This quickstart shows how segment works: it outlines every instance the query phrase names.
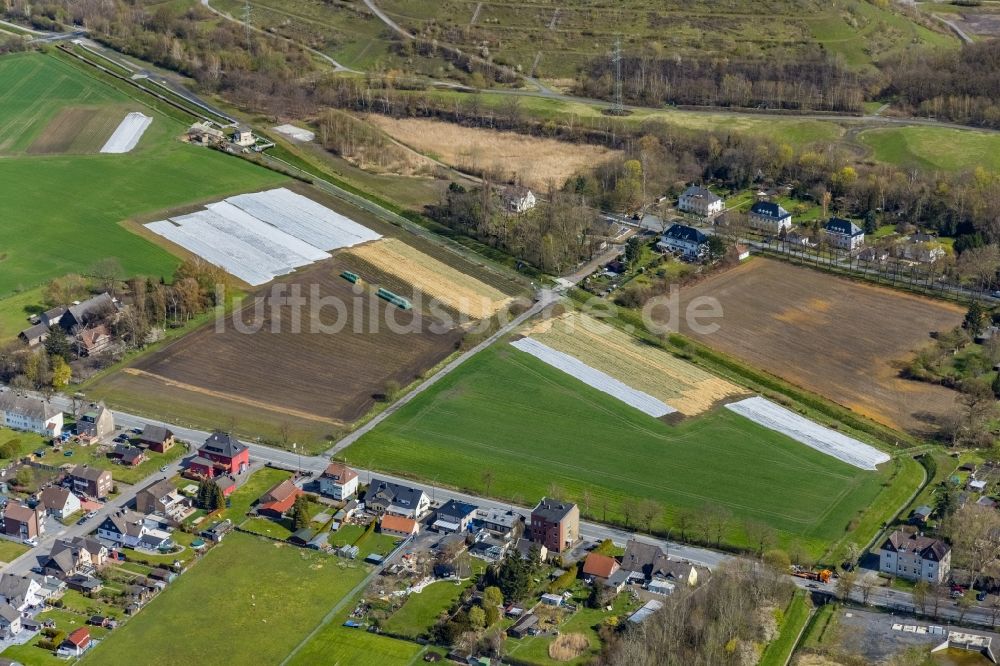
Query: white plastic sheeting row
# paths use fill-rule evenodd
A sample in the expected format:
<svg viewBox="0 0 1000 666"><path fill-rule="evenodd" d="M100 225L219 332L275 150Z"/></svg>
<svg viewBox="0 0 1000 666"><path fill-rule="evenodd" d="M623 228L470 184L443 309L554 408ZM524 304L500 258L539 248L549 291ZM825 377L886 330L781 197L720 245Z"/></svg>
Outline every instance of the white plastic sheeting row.
<svg viewBox="0 0 1000 666"><path fill-rule="evenodd" d="M283 188L264 192L240 195L206 206L204 210L147 224L148 229L186 249L253 286L264 284L295 269L331 257L327 251L381 238L378 234L324 207L308 198Z"/></svg>
<svg viewBox="0 0 1000 666"><path fill-rule="evenodd" d="M725 405L726 408L767 428L781 433L818 451L865 470L875 470L877 465L889 461L891 456L869 445L831 429L820 425L798 414L759 396Z"/></svg>
<svg viewBox="0 0 1000 666"><path fill-rule="evenodd" d="M322 250L331 250L355 245L380 238L379 234L307 198L284 188L280 188L263 192L238 195L225 200L230 203L273 226Z"/></svg>
<svg viewBox="0 0 1000 666"><path fill-rule="evenodd" d="M677 411L654 397L631 387L605 373L593 368L574 357L551 348L536 340L526 337L511 343L514 347L531 355L551 366L653 417L660 417Z"/></svg>
<svg viewBox="0 0 1000 666"><path fill-rule="evenodd" d="M130 152L137 144L146 130L154 119L139 112L132 112L127 114L100 150L101 153L108 153L117 154Z"/></svg>

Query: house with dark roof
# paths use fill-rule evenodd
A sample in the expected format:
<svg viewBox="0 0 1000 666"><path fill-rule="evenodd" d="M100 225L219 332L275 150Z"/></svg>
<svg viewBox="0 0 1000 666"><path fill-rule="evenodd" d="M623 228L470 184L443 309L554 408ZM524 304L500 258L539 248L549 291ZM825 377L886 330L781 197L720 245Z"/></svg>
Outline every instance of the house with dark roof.
<svg viewBox="0 0 1000 666"><path fill-rule="evenodd" d="M249 468L249 448L230 434L218 431L212 434L198 450L198 456L191 460L188 465L187 471L195 476L203 478L212 478L220 474L241 474Z"/></svg>
<svg viewBox="0 0 1000 666"><path fill-rule="evenodd" d="M227 474L213 477L212 482L219 487L222 492L224 497L228 497L235 491L238 486L237 480L234 476Z"/></svg>
<svg viewBox="0 0 1000 666"><path fill-rule="evenodd" d="M512 510L494 509L485 509L477 512L474 523L479 529L484 529L493 536L506 540L514 536L523 518L522 515Z"/></svg>
<svg viewBox="0 0 1000 666"><path fill-rule="evenodd" d="M355 495L358 489L359 479L357 472L343 463L334 462L328 465L318 480L320 493L339 501L344 501Z"/></svg>
<svg viewBox="0 0 1000 666"><path fill-rule="evenodd" d="M708 254L708 236L693 227L680 224L673 224L661 237L656 244L657 249L663 252L668 252L678 254L690 259L702 259Z"/></svg>
<svg viewBox="0 0 1000 666"><path fill-rule="evenodd" d="M114 415L102 402L93 405L77 419L76 432L81 438L91 442L106 438L113 434L115 427Z"/></svg>
<svg viewBox="0 0 1000 666"><path fill-rule="evenodd" d="M145 451L141 448L125 444L116 444L114 448L108 453L108 457L119 462L123 466L131 467L136 466L143 462L146 458Z"/></svg>
<svg viewBox="0 0 1000 666"><path fill-rule="evenodd" d="M465 532L476 515L477 506L451 499L437 510L435 514L435 520L432 526L437 532Z"/></svg>
<svg viewBox="0 0 1000 666"><path fill-rule="evenodd" d="M5 638L11 638L20 633L22 629L21 616L20 612L8 604L0 604L0 634Z"/></svg>
<svg viewBox="0 0 1000 666"><path fill-rule="evenodd" d="M951 547L942 540L926 536L922 533L913 529L900 528L889 535L880 548L879 570L890 575L910 580L923 580L933 584L947 581L951 563Z"/></svg>
<svg viewBox="0 0 1000 666"><path fill-rule="evenodd" d="M531 541L544 545L548 551L559 553L571 546L579 539L579 510L576 504L559 500L547 498L543 498L532 511L529 523L529 532Z"/></svg>
<svg viewBox="0 0 1000 666"><path fill-rule="evenodd" d="M12 391L0 392L0 425L16 430L27 431L53 438L61 436L63 425L63 412L47 401L37 398L20 395Z"/></svg>
<svg viewBox="0 0 1000 666"><path fill-rule="evenodd" d="M50 328L60 323L62 316L66 313L67 309L63 306L58 306L42 313L39 317L40 323Z"/></svg>
<svg viewBox="0 0 1000 666"><path fill-rule="evenodd" d="M304 493L291 479L286 479L277 484L260 497L257 507L257 512L262 515L279 519L292 508L296 499Z"/></svg>
<svg viewBox="0 0 1000 666"><path fill-rule="evenodd" d="M372 479L364 498L366 508L376 513L384 513L393 514L409 518L418 519L428 512L430 505L430 500L422 490L405 486L380 479Z"/></svg>
<svg viewBox="0 0 1000 666"><path fill-rule="evenodd" d="M44 343L48 338L50 334L50 328L43 323L39 323L22 330L17 337L29 347L36 347Z"/></svg>
<svg viewBox="0 0 1000 666"><path fill-rule="evenodd" d="M864 244L865 235L862 229L849 220L835 217L831 217L824 227L824 231L827 242L833 247L849 251L853 251L861 248Z"/></svg>
<svg viewBox="0 0 1000 666"><path fill-rule="evenodd" d="M81 503L78 497L68 490L57 486L48 486L42 490L39 498L41 507L50 514L60 519L65 519L81 509Z"/></svg>
<svg viewBox="0 0 1000 666"><path fill-rule="evenodd" d="M71 539L58 539L53 545L47 558L43 564L44 575L54 576L62 580L79 573L88 574L103 567L107 561L108 549L97 540L84 537L75 537Z"/></svg>
<svg viewBox="0 0 1000 666"><path fill-rule="evenodd" d="M69 472L67 477L71 484L73 491L79 494L100 499L106 497L111 493L113 486L113 480L110 471L84 465L77 465Z"/></svg>
<svg viewBox="0 0 1000 666"><path fill-rule="evenodd" d="M138 438L140 445L157 452L163 453L170 449L175 443L174 433L162 425L146 424Z"/></svg>
<svg viewBox="0 0 1000 666"><path fill-rule="evenodd" d="M724 203L722 199L706 188L699 186L689 186L680 196L678 202L678 209L684 212L691 213L707 217L713 216L722 212L724 208Z"/></svg>
<svg viewBox="0 0 1000 666"><path fill-rule="evenodd" d="M131 510L122 508L107 515L97 528L97 533L100 538L113 543L134 548L138 546L149 530L146 525L145 519L143 515Z"/></svg>
<svg viewBox="0 0 1000 666"><path fill-rule="evenodd" d="M627 542L625 552L622 557L621 568L631 574L634 578L648 580L665 580L693 586L697 583L698 578L697 569L687 562L680 560L673 560L656 545L631 539Z"/></svg>
<svg viewBox="0 0 1000 666"><path fill-rule="evenodd" d="M163 479L150 484L138 491L135 497L136 510L143 514L152 514L164 516L174 520L181 520L191 506L191 500L180 493L170 481Z"/></svg>
<svg viewBox="0 0 1000 666"><path fill-rule="evenodd" d="M9 574L0 574L0 602L8 604L20 612L32 607L40 606L44 600L41 584L32 577Z"/></svg>
<svg viewBox="0 0 1000 666"><path fill-rule="evenodd" d="M22 540L37 537L44 533L44 509L40 507L32 508L14 501L9 501L4 510L3 518L4 522L4 533Z"/></svg>
<svg viewBox="0 0 1000 666"><path fill-rule="evenodd" d="M791 228L792 222L792 215L779 204L765 201L757 201L750 209L748 216L749 227L777 235L783 229L787 230Z"/></svg>
<svg viewBox="0 0 1000 666"><path fill-rule="evenodd" d="M59 320L58 324L68 332L73 333L80 329L97 324L117 312L117 307L112 297L106 292L79 303L75 303L69 306Z"/></svg>

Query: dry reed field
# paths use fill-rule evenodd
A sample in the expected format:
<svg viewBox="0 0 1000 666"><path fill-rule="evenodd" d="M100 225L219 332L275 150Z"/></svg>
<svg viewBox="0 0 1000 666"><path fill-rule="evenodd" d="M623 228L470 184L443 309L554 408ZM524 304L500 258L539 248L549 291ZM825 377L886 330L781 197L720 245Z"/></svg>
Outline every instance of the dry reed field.
<svg viewBox="0 0 1000 666"><path fill-rule="evenodd" d="M354 257L371 266L379 273L388 274L395 277L396 290L401 285L409 285L408 291L404 288L399 295L411 299L416 292L436 299L453 310L476 319L488 318L511 302L511 298L497 289L479 281L434 258L396 239L390 238L354 248L344 253L344 260L351 265L350 257ZM361 270L360 277L366 281L374 281ZM393 290L393 285L385 284L385 288Z"/></svg>
<svg viewBox="0 0 1000 666"><path fill-rule="evenodd" d="M549 657L556 661L562 662L574 660L587 652L590 648L589 640L585 635L576 633L570 634L563 634L559 636L549 645L548 649Z"/></svg>
<svg viewBox="0 0 1000 666"><path fill-rule="evenodd" d="M408 118L398 119L372 114L366 118L396 139L418 151L457 168L477 172L488 170L497 171L503 180L518 179L529 187L544 190L551 183L559 188L569 177L616 155L617 151L590 145L574 144L553 139L526 136L517 133L465 127L442 121Z"/></svg>
<svg viewBox="0 0 1000 666"><path fill-rule="evenodd" d="M554 349L570 355L634 388L661 400L685 415L692 416L702 413L721 401L747 394L740 387L715 376L660 349L649 346L619 330L581 313L569 312L538 323L522 332Z"/></svg>

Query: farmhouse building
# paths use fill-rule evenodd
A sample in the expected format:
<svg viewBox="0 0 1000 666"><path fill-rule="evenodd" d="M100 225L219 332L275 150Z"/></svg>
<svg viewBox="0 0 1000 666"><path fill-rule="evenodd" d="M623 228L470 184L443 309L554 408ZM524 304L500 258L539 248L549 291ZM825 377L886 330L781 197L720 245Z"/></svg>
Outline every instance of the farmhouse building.
<svg viewBox="0 0 1000 666"><path fill-rule="evenodd" d="M8 428L31 432L49 437L58 437L62 434L63 422L63 413L48 402L40 399L18 395L10 391L0 393L0 424Z"/></svg>
<svg viewBox="0 0 1000 666"><path fill-rule="evenodd" d="M110 436L115 431L115 424L113 413L103 404L98 404L77 418L77 433L81 438L91 442L104 439Z"/></svg>
<svg viewBox="0 0 1000 666"><path fill-rule="evenodd" d="M429 510L430 502L426 494L421 490L404 486L379 479L372 479L364 499L367 508L378 513L387 513L415 519L419 519Z"/></svg>
<svg viewBox="0 0 1000 666"><path fill-rule="evenodd" d="M79 303L75 303L67 308L65 313L59 319L59 325L68 332L73 333L82 328L97 324L117 312L117 307L113 298L106 292Z"/></svg>
<svg viewBox="0 0 1000 666"><path fill-rule="evenodd" d="M722 212L724 208L724 203L722 199L704 187L696 186L691 186L680 195L677 208L683 212L691 213L706 217L710 217Z"/></svg>
<svg viewBox="0 0 1000 666"><path fill-rule="evenodd" d="M289 478L269 489L259 500L257 508L258 513L276 518L280 518L291 509L295 501L300 495L304 494L302 490L293 483Z"/></svg>
<svg viewBox="0 0 1000 666"><path fill-rule="evenodd" d="M544 497L533 510L531 516L529 525L531 541L544 545L548 551L559 553L571 546L579 539L579 508L574 504Z"/></svg>
<svg viewBox="0 0 1000 666"><path fill-rule="evenodd" d="M40 506L51 515L63 520L81 509L81 504L79 498L67 489L62 488L55 486L48 486L42 492L40 496Z"/></svg>
<svg viewBox="0 0 1000 666"><path fill-rule="evenodd" d="M942 540L924 536L922 533L901 528L890 534L880 549L879 571L890 575L911 580L924 580L933 584L947 580L950 569L951 557L951 547Z"/></svg>
<svg viewBox="0 0 1000 666"><path fill-rule="evenodd" d="M523 186L508 186L502 191L501 195L504 205L508 211L519 214L526 212L534 208L536 204L536 198L531 190Z"/></svg>
<svg viewBox="0 0 1000 666"><path fill-rule="evenodd" d="M102 470L84 465L78 465L69 472L68 477L74 492L99 499L109 496L113 486L112 474L106 470Z"/></svg>
<svg viewBox="0 0 1000 666"><path fill-rule="evenodd" d="M162 426L150 424L146 424L143 429L139 437L139 444L155 452L163 453L170 449L175 443L174 434L168 429Z"/></svg>
<svg viewBox="0 0 1000 666"><path fill-rule="evenodd" d="M50 328L59 324L63 315L66 313L67 309L62 306L58 306L42 313L39 318L40 319L40 323Z"/></svg>
<svg viewBox="0 0 1000 666"><path fill-rule="evenodd" d="M105 324L97 324L96 326L85 328L78 333L76 337L78 355L83 356L92 356L103 352L110 348L113 341L111 334L108 328Z"/></svg>
<svg viewBox="0 0 1000 666"><path fill-rule="evenodd" d="M384 514L380 519L380 531L385 534L402 537L409 537L419 533L419 523L414 519L391 514Z"/></svg>
<svg viewBox="0 0 1000 666"><path fill-rule="evenodd" d="M249 449L230 434L221 432L215 432L208 438L203 446L199 448L197 457L190 461L188 471L199 477L212 478L219 474L241 474L249 468Z"/></svg>
<svg viewBox="0 0 1000 666"><path fill-rule="evenodd" d="M656 245L659 251L677 253L689 259L701 259L708 253L708 237L698 230L688 226L679 224L674 224L664 233Z"/></svg>
<svg viewBox="0 0 1000 666"><path fill-rule="evenodd" d="M21 539L35 538L44 533L44 511L41 507L32 508L14 501L10 501L5 508L3 516L4 520L4 530L5 534Z"/></svg>
<svg viewBox="0 0 1000 666"><path fill-rule="evenodd" d="M17 337L29 347L35 347L45 342L49 336L49 327L42 323L39 323L21 331Z"/></svg>
<svg viewBox="0 0 1000 666"><path fill-rule="evenodd" d="M451 499L437 510L432 528L440 532L465 532L475 516L478 507Z"/></svg>
<svg viewBox="0 0 1000 666"><path fill-rule="evenodd" d="M344 501L356 494L359 482L359 478L357 472L342 463L330 463L319 478L319 487L321 493L339 501Z"/></svg>
<svg viewBox="0 0 1000 666"><path fill-rule="evenodd" d="M770 233L779 234L783 229L787 230L791 228L792 220L791 214L780 205L772 202L758 201L751 208L748 214L749 227Z"/></svg>
<svg viewBox="0 0 1000 666"><path fill-rule="evenodd" d="M840 249L851 251L858 249L864 244L864 239L865 235L862 229L849 220L835 217L831 217L824 227L825 235L828 242L831 246Z"/></svg>

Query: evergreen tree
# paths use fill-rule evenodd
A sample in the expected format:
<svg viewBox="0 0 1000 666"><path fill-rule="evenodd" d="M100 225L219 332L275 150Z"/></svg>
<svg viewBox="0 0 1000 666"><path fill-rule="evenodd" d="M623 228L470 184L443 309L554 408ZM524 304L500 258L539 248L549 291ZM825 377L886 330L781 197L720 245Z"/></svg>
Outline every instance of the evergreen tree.
<svg viewBox="0 0 1000 666"><path fill-rule="evenodd" d="M223 509L225 506L225 497L220 486L214 482L208 481L209 487L208 496L209 510L212 511Z"/></svg>
<svg viewBox="0 0 1000 666"><path fill-rule="evenodd" d="M66 361L71 360L72 345L62 326L56 325L51 328L48 337L45 341L44 346L46 353L53 358L59 357Z"/></svg>
<svg viewBox="0 0 1000 666"><path fill-rule="evenodd" d="M982 305L978 300L974 300L970 305L964 319L962 326L968 331L970 335L975 336L979 335L983 330L985 325L986 315L985 311Z"/></svg>
<svg viewBox="0 0 1000 666"><path fill-rule="evenodd" d="M296 499L293 506L291 517L293 529L298 530L309 526L308 500L305 495L299 495Z"/></svg>
<svg viewBox="0 0 1000 666"><path fill-rule="evenodd" d="M210 505L210 494L211 492L210 485L216 485L207 480L203 480L199 482L197 498L197 505L201 508L210 510L209 503Z"/></svg>

